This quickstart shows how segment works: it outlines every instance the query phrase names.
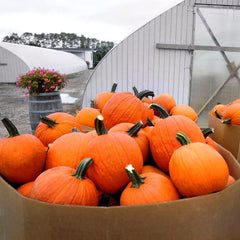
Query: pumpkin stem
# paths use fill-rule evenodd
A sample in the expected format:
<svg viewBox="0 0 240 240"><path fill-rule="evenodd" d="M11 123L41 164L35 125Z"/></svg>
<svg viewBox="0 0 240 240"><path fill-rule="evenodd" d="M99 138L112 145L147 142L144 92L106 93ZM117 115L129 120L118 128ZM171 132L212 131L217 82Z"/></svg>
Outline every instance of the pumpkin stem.
<svg viewBox="0 0 240 240"><path fill-rule="evenodd" d="M221 119L221 118L224 116L220 114L219 111L215 110L215 112L214 112L217 118Z"/></svg>
<svg viewBox="0 0 240 240"><path fill-rule="evenodd" d="M179 131L176 135L176 139L182 144L180 145L187 145L191 143L191 142L187 135L184 133L180 131L180 133Z"/></svg>
<svg viewBox="0 0 240 240"><path fill-rule="evenodd" d="M231 124L231 119L229 118L225 118L227 119L222 120L222 123L225 124Z"/></svg>
<svg viewBox="0 0 240 240"><path fill-rule="evenodd" d="M159 112L160 113L160 117L163 119L164 119L170 116L169 112L162 106L158 104L154 103L153 103L149 105L148 108L153 109Z"/></svg>
<svg viewBox="0 0 240 240"><path fill-rule="evenodd" d="M141 120L139 121L135 124L127 131L130 136L133 137L137 137L138 132L139 132L143 125L143 123Z"/></svg>
<svg viewBox="0 0 240 240"><path fill-rule="evenodd" d="M40 117L40 121L43 123L49 125L47 126L53 129L58 123L54 120L50 118L46 117Z"/></svg>
<svg viewBox="0 0 240 240"><path fill-rule="evenodd" d="M15 125L7 118L4 118L1 120L7 130L9 134L9 138L12 137L18 136L20 135Z"/></svg>
<svg viewBox="0 0 240 240"><path fill-rule="evenodd" d="M214 128L206 128L202 130L202 132L205 138L211 134L214 133Z"/></svg>
<svg viewBox="0 0 240 240"><path fill-rule="evenodd" d="M93 98L90 102L90 107L93 108L94 108L95 104L94 100Z"/></svg>
<svg viewBox="0 0 240 240"><path fill-rule="evenodd" d="M72 133L76 132L80 132L78 128L74 127L71 131Z"/></svg>
<svg viewBox="0 0 240 240"><path fill-rule="evenodd" d="M144 178L145 180L145 177L141 177L139 174L132 165L133 164L129 164L125 169L127 173L129 178L132 183L131 187L134 188L138 188L143 184L145 183Z"/></svg>
<svg viewBox="0 0 240 240"><path fill-rule="evenodd" d="M136 94L136 97L140 99L141 100L145 97L151 96L154 97L154 92L149 90L144 90Z"/></svg>
<svg viewBox="0 0 240 240"><path fill-rule="evenodd" d="M95 128L98 135L103 135L108 134L108 132L103 122L103 117L102 115L98 115L95 120Z"/></svg>
<svg viewBox="0 0 240 240"><path fill-rule="evenodd" d="M75 171L72 175L73 176L81 180L85 179L86 174L88 169L93 162L93 159L91 158L84 158L80 163Z"/></svg>
<svg viewBox="0 0 240 240"><path fill-rule="evenodd" d="M117 83L113 83L111 90L112 93L115 93L117 87Z"/></svg>
<svg viewBox="0 0 240 240"><path fill-rule="evenodd" d="M132 88L135 95L137 95L139 93L136 87L134 85Z"/></svg>
<svg viewBox="0 0 240 240"><path fill-rule="evenodd" d="M154 126L154 125L148 116L147 120L146 124L148 125L146 126Z"/></svg>

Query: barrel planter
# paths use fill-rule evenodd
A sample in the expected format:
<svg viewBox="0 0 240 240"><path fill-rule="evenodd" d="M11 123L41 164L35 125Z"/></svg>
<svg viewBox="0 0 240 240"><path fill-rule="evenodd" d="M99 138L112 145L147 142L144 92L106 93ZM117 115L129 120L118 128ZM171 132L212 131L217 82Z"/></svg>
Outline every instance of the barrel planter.
<svg viewBox="0 0 240 240"><path fill-rule="evenodd" d="M55 112L63 112L62 100L61 99L60 92L56 91L55 92L43 93L36 94L31 96L30 94L29 99L29 113L31 128L33 134L35 134L36 127L37 127L40 121L40 117L43 117Z"/></svg>

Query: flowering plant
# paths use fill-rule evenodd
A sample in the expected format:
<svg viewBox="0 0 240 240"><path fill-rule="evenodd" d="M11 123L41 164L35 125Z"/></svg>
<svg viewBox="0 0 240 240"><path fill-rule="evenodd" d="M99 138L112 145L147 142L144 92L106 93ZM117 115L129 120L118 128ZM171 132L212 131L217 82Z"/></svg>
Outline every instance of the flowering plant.
<svg viewBox="0 0 240 240"><path fill-rule="evenodd" d="M23 75L19 75L19 76L16 80L16 85L20 88L25 88L27 89L29 94L31 95L41 93L51 92L62 89L66 84L68 81L65 76L59 73L53 69L53 70L46 69L42 68L34 68L33 70L28 72Z"/></svg>

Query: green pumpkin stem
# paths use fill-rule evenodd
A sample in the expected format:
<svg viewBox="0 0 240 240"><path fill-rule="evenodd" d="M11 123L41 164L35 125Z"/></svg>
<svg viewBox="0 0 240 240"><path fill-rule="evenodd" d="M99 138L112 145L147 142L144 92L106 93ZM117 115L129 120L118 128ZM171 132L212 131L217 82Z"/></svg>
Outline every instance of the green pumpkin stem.
<svg viewBox="0 0 240 240"><path fill-rule="evenodd" d="M180 133L179 131L176 135L176 139L181 143L182 147L183 145L187 145L191 143L191 142L187 135L184 133L180 131Z"/></svg>
<svg viewBox="0 0 240 240"><path fill-rule="evenodd" d="M211 134L214 133L214 128L206 128L202 130L202 132L205 138Z"/></svg>
<svg viewBox="0 0 240 240"><path fill-rule="evenodd" d="M81 132L80 131L78 128L74 127L71 131L71 133L77 132Z"/></svg>
<svg viewBox="0 0 240 240"><path fill-rule="evenodd" d="M115 93L117 87L117 83L113 83L111 90L112 93Z"/></svg>
<svg viewBox="0 0 240 240"><path fill-rule="evenodd" d="M229 118L225 118L227 119L222 120L222 123L225 124L231 124L231 119Z"/></svg>
<svg viewBox="0 0 240 240"><path fill-rule="evenodd" d="M132 88L135 95L137 95L139 93L136 87L134 85Z"/></svg>
<svg viewBox="0 0 240 240"><path fill-rule="evenodd" d="M223 116L224 115L221 115L216 109L215 112L214 112L217 118L221 119Z"/></svg>
<svg viewBox="0 0 240 240"><path fill-rule="evenodd" d="M102 115L98 115L95 120L95 127L96 131L99 136L102 135L108 134L108 132L103 122L103 117Z"/></svg>
<svg viewBox="0 0 240 240"><path fill-rule="evenodd" d="M127 173L129 178L132 183L131 187L134 188L139 188L141 185L145 183L144 178L145 180L145 177L141 177L139 174L132 165L133 164L130 164L125 168L126 172Z"/></svg>
<svg viewBox="0 0 240 240"><path fill-rule="evenodd" d="M152 122L148 116L147 120L146 124L148 125L146 126L155 126Z"/></svg>
<svg viewBox="0 0 240 240"><path fill-rule="evenodd" d="M1 120L7 130L9 134L9 138L12 137L18 136L20 135L15 125L7 118L4 118Z"/></svg>
<svg viewBox="0 0 240 240"><path fill-rule="evenodd" d="M149 105L148 108L153 109L159 112L160 114L160 118L164 119L170 116L169 112L162 106L158 104L154 103L153 103Z"/></svg>
<svg viewBox="0 0 240 240"><path fill-rule="evenodd" d="M150 97L154 97L154 92L149 90L144 90L140 92L135 95L141 100L145 97L152 96Z"/></svg>
<svg viewBox="0 0 240 240"><path fill-rule="evenodd" d="M132 137L136 137L138 134L138 133L142 127L143 126L143 122L141 120L139 121L135 124L127 131L130 136Z"/></svg>
<svg viewBox="0 0 240 240"><path fill-rule="evenodd" d="M93 162L93 159L91 158L84 158L80 163L75 171L72 175L73 176L81 180L85 179L86 174L88 169Z"/></svg>
<svg viewBox="0 0 240 240"><path fill-rule="evenodd" d="M54 120L50 118L46 117L40 117L40 121L43 123L49 125L47 126L53 129L58 123Z"/></svg>

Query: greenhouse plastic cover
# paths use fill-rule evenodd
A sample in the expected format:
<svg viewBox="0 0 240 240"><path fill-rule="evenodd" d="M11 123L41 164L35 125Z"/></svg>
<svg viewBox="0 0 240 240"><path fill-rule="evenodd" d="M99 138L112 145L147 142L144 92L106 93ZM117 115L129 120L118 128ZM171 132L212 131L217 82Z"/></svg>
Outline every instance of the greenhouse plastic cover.
<svg viewBox="0 0 240 240"><path fill-rule="evenodd" d="M69 74L79 72L87 69L87 65L85 61L79 57L73 54L62 51L44 48L32 46L2 42L0 42L0 47L2 47L16 55L18 57L31 69L39 67L43 67L47 69L55 69L55 70L65 74Z"/></svg>

